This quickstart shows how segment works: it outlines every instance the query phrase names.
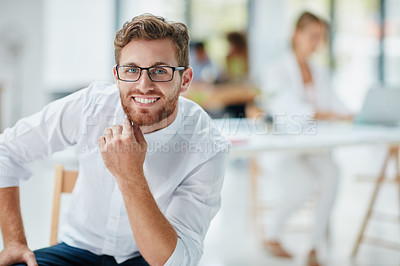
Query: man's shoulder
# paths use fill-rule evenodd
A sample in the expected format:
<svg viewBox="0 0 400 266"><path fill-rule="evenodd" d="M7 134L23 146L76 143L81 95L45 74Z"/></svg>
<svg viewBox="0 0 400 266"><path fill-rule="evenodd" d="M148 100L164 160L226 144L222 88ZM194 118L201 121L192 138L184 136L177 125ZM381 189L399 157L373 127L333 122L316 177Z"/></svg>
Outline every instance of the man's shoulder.
<svg viewBox="0 0 400 266"><path fill-rule="evenodd" d="M207 123L211 119L201 106L191 100L181 96L179 98L179 112L181 112L181 121L184 125L188 125L189 123L193 125L193 127L189 127L193 130L197 129L194 125L198 125L199 123L203 124L204 123L208 125Z"/></svg>
<svg viewBox="0 0 400 266"><path fill-rule="evenodd" d="M205 143L207 142L212 143L218 148L224 148L225 146L229 146L229 142L221 133L211 118L199 105L188 99L180 96L180 108L182 108L182 121L180 127L180 134L186 141L190 142Z"/></svg>
<svg viewBox="0 0 400 266"><path fill-rule="evenodd" d="M200 113L205 112L198 104L187 98L183 96L180 96L179 99L179 108L182 109L184 115L186 116L190 114L195 114L200 115Z"/></svg>

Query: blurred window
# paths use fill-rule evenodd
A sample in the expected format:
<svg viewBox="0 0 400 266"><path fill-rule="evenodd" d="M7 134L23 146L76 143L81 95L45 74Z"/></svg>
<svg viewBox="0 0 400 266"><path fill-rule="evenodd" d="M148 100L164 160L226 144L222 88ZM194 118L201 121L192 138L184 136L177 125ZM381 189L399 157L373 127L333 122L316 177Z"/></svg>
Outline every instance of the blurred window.
<svg viewBox="0 0 400 266"><path fill-rule="evenodd" d="M400 1L396 0L386 0L385 3L386 3L385 10L386 18L384 22L385 24L384 53L385 51L384 64L384 72L385 84L391 86L400 86L400 77L399 73L400 65L400 7Z"/></svg>
<svg viewBox="0 0 400 266"><path fill-rule="evenodd" d="M334 72L336 80L336 89L351 109L358 110L361 105L367 90L375 86L379 83L379 55L380 15L379 0L354 0L350 1L344 0L336 0L335 7L335 19L333 27L334 33L333 47L334 59Z"/></svg>
<svg viewBox="0 0 400 266"><path fill-rule="evenodd" d="M248 26L249 11L248 10L249 0L188 0L190 3L189 15L190 17L189 22L192 40L204 41L207 45L207 51L211 59L221 64L225 64L225 58L228 48L228 44L226 40L226 33L233 31L246 31Z"/></svg>

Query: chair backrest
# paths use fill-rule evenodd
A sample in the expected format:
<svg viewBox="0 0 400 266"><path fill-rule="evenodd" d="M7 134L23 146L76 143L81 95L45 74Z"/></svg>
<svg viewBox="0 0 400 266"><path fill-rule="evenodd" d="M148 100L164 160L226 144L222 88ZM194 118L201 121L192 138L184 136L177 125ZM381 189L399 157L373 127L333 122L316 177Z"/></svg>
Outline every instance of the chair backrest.
<svg viewBox="0 0 400 266"><path fill-rule="evenodd" d="M61 194L64 193L72 193L75 184L78 176L78 171L64 170L63 165L57 165L55 171L55 180L54 189L53 202L52 217L51 226L50 245L54 245L57 244L58 225L59 223L60 208Z"/></svg>

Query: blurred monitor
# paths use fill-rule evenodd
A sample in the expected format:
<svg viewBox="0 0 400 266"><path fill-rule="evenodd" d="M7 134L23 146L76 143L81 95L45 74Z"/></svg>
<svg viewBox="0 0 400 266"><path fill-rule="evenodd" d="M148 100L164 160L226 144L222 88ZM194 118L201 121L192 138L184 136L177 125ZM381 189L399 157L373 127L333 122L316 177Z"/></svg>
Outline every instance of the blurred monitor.
<svg viewBox="0 0 400 266"><path fill-rule="evenodd" d="M400 88L377 88L375 89L371 89L368 91L363 103L362 107L355 119L355 123L360 124L376 124L381 125L396 126L400 125Z"/></svg>

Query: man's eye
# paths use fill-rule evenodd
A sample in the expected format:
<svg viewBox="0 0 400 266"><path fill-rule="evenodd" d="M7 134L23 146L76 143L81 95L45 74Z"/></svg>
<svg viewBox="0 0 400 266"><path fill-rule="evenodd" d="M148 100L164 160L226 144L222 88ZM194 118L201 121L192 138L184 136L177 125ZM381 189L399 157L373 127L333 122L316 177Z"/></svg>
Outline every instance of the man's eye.
<svg viewBox="0 0 400 266"><path fill-rule="evenodd" d="M154 69L153 74L159 74L157 75L162 74L166 74L167 72L165 69L161 68L156 68L158 69Z"/></svg>
<svg viewBox="0 0 400 266"><path fill-rule="evenodd" d="M136 68L128 68L127 67L126 72L132 74L138 73L138 69Z"/></svg>

